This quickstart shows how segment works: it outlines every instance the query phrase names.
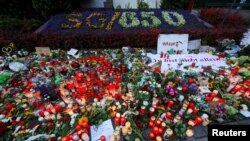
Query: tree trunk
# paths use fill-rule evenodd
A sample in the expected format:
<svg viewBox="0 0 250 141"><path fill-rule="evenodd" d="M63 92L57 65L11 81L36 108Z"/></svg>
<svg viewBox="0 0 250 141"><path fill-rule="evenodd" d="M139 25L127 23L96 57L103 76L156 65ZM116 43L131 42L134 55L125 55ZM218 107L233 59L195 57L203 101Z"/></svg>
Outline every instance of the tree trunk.
<svg viewBox="0 0 250 141"><path fill-rule="evenodd" d="M194 4L194 0L189 0L188 2L187 9L190 13L191 12Z"/></svg>

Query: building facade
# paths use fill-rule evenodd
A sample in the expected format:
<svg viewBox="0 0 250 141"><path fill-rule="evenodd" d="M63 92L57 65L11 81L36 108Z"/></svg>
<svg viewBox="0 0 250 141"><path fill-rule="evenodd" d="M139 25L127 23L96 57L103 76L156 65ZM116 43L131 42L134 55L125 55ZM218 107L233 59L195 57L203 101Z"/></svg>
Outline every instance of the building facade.
<svg viewBox="0 0 250 141"><path fill-rule="evenodd" d="M84 8L115 8L115 9L119 7L123 9L137 9L138 5L138 0L83 0L81 3L81 7ZM160 6L161 0L144 0L149 6L149 8L159 8Z"/></svg>

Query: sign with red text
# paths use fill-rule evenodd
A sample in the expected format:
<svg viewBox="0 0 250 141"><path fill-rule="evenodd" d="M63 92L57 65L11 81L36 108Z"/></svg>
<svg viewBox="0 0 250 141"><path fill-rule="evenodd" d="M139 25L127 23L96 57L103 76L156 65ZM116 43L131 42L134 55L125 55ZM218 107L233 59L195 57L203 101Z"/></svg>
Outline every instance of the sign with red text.
<svg viewBox="0 0 250 141"><path fill-rule="evenodd" d="M176 54L180 54L187 53L188 43L188 39L189 35L187 34L160 34L158 38L157 48L157 52L158 54L163 53Z"/></svg>
<svg viewBox="0 0 250 141"><path fill-rule="evenodd" d="M168 55L154 54L148 53L147 56L151 58L153 64L154 63L160 61L162 61L161 70L161 72L164 72L168 70L182 70L184 71L187 66L191 67L191 65L194 70L198 70L202 68L203 67L211 66L213 68L211 69L217 70L221 67L227 67L225 58L221 58L217 56L212 55L207 53L197 54L186 54Z"/></svg>

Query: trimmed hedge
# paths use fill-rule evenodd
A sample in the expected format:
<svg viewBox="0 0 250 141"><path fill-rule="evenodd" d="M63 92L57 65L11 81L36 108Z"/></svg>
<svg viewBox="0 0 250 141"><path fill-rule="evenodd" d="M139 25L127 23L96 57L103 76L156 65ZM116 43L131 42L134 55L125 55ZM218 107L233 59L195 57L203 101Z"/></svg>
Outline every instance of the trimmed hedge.
<svg viewBox="0 0 250 141"><path fill-rule="evenodd" d="M97 35L93 33L81 33L61 34L57 33L43 34L28 33L24 33L0 32L0 47L6 46L7 42L12 41L15 43L17 48L24 48L30 50L34 50L34 47L39 46L48 46L54 49L60 48L61 49L68 49L72 47L81 49L100 48L119 48L123 46L142 47L151 48L157 46L157 41L158 35L163 32L156 29L151 29L153 30L138 32L132 32L114 33L102 35ZM197 39L201 38L204 42L205 41L210 45L216 44L216 40L225 38L229 38L234 39L239 43L241 38L243 34L246 30L246 28L229 29L223 28L217 27L219 28L207 29L183 29L171 31L167 33L187 33L190 35L190 39Z"/></svg>

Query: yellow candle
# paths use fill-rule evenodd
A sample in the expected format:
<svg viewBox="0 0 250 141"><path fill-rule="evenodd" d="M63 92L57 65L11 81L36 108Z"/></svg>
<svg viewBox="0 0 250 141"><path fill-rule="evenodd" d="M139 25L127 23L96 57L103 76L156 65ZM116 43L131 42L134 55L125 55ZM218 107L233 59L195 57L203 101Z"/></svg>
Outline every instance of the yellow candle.
<svg viewBox="0 0 250 141"><path fill-rule="evenodd" d="M194 134L193 130L192 129L188 129L186 132L186 136L188 137L192 137Z"/></svg>

